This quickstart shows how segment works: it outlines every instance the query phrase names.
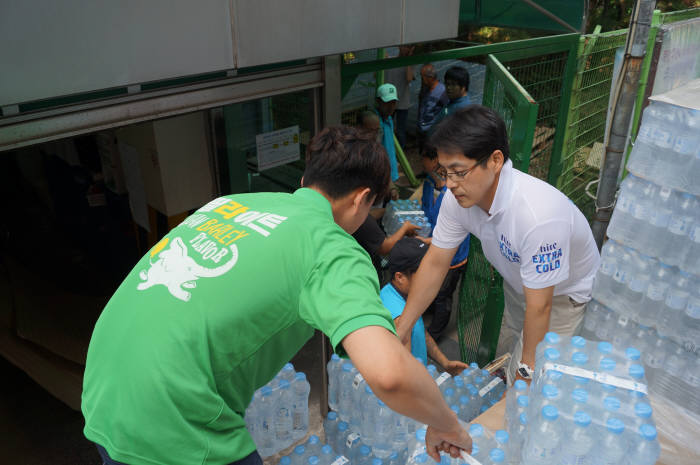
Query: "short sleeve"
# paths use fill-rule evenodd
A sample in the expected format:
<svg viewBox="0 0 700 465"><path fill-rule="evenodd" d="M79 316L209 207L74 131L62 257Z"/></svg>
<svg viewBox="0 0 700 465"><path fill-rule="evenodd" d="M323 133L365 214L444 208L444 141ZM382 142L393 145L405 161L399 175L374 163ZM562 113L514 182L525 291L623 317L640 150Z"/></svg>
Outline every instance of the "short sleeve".
<svg viewBox="0 0 700 465"><path fill-rule="evenodd" d="M525 287L533 289L540 289L556 285L568 279L570 270L570 260L571 252L570 247L571 227L569 223L564 221L550 221L533 227L524 237L521 248L522 256L520 271L522 282Z"/></svg>
<svg viewBox="0 0 700 465"><path fill-rule="evenodd" d="M450 191L446 191L441 204L437 219L437 224L433 233L432 244L440 248L449 249L455 248L459 246L470 232L458 221L457 214L466 214L466 212L460 212L460 208L453 195Z"/></svg>
<svg viewBox="0 0 700 465"><path fill-rule="evenodd" d="M326 334L329 338L336 353L343 355L344 351L340 344L345 336L358 329L368 326L381 326L395 334L395 328L390 313L383 305L379 297L376 271L369 260L356 243L349 243L349 247L334 247L334 254L323 257L310 273L302 289L299 302L299 315L305 322Z"/></svg>

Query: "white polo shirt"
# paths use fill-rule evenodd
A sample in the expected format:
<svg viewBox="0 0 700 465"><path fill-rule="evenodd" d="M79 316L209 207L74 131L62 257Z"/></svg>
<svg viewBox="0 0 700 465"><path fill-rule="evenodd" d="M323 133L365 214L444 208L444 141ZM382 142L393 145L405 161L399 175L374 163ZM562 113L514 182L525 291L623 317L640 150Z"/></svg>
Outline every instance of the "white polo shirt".
<svg viewBox="0 0 700 465"><path fill-rule="evenodd" d="M523 295L523 286L533 289L537 289L554 286L554 295L568 295L580 304L590 300L594 276L599 264L600 256L588 222L578 208L561 192L549 184L513 168L509 159L502 168L496 193L488 215L478 206L462 208L449 190L444 195L432 241L433 245L442 248L456 248L470 232L480 239L485 256L503 277L505 281L519 293Z"/></svg>

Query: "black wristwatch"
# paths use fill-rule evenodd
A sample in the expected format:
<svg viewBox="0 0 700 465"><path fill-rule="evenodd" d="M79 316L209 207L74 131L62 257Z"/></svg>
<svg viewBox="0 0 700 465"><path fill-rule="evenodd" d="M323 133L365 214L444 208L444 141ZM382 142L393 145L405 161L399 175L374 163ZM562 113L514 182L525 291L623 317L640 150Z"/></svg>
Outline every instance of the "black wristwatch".
<svg viewBox="0 0 700 465"><path fill-rule="evenodd" d="M528 365L520 361L518 365L517 373L524 379L530 380L532 379L533 369Z"/></svg>

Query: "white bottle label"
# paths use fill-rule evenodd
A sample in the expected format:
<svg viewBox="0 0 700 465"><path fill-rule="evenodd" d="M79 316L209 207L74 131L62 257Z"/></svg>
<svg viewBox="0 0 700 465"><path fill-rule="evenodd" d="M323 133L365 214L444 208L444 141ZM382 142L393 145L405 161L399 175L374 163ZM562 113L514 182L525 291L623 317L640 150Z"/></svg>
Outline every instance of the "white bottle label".
<svg viewBox="0 0 700 465"><path fill-rule="evenodd" d="M346 446L349 450L355 442L359 440L360 436L358 433L352 433L348 435L346 442Z"/></svg>
<svg viewBox="0 0 700 465"><path fill-rule="evenodd" d="M683 235L687 234L689 225L691 224L692 218L685 216L674 216L671 220L668 227L669 232L673 234L679 235Z"/></svg>
<svg viewBox="0 0 700 465"><path fill-rule="evenodd" d="M629 320L628 317L624 316L620 316L618 319L618 326L625 328L627 325Z"/></svg>
<svg viewBox="0 0 700 465"><path fill-rule="evenodd" d="M466 464L471 465L483 465L479 461L470 455L465 452L462 451L461 456L462 459Z"/></svg>
<svg viewBox="0 0 700 465"><path fill-rule="evenodd" d="M349 459L344 456L340 455L334 462L333 461L331 465L344 465L348 463L349 461Z"/></svg>
<svg viewBox="0 0 700 465"><path fill-rule="evenodd" d="M685 293L681 293L674 291L669 292L665 302L667 306L671 308L676 310L680 310L684 308L686 304L686 300L689 295Z"/></svg>
<svg viewBox="0 0 700 465"><path fill-rule="evenodd" d="M649 221L653 226L666 228L670 222L671 212L667 210L662 210L652 210Z"/></svg>
<svg viewBox="0 0 700 465"><path fill-rule="evenodd" d="M695 225L692 229L689 235L689 236L691 240L692 241L696 243L700 243L700 225Z"/></svg>
<svg viewBox="0 0 700 465"><path fill-rule="evenodd" d="M624 193L621 197L619 202L617 203L616 208L623 212L628 213L630 213L633 204L632 199L632 197Z"/></svg>
<svg viewBox="0 0 700 465"><path fill-rule="evenodd" d="M661 282L655 282L651 281L647 289L647 297L652 300L659 301L663 300L664 293L668 287L668 284Z"/></svg>
<svg viewBox="0 0 700 465"><path fill-rule="evenodd" d="M674 151L682 154L686 154L686 155L691 153L694 147L693 141L691 137L678 136L674 144Z"/></svg>
<svg viewBox="0 0 700 465"><path fill-rule="evenodd" d="M613 276L613 278L616 282L624 284L628 281L628 277L627 273L624 269L618 268L615 272Z"/></svg>
<svg viewBox="0 0 700 465"><path fill-rule="evenodd" d="M558 371L564 374L590 379L605 384L611 385L620 388L637 391L646 394L648 393L646 384L638 383L630 380L621 378L601 372L595 372L585 369L579 367L575 367L548 362L545 362L538 375L541 376L547 371L552 370Z"/></svg>
<svg viewBox="0 0 700 465"><path fill-rule="evenodd" d="M353 384L353 388L356 389L358 389L360 385L364 380L362 374L358 373L354 378Z"/></svg>
<svg viewBox="0 0 700 465"><path fill-rule="evenodd" d="M489 392L496 386L500 383L503 382L499 379L501 378L495 377L489 384L482 388L479 392L479 397L483 397Z"/></svg>
<svg viewBox="0 0 700 465"><path fill-rule="evenodd" d="M654 137L656 145L665 148L670 148L673 143L673 137L672 132L659 129L654 132Z"/></svg>
<svg viewBox="0 0 700 465"><path fill-rule="evenodd" d="M649 215L649 210L647 206L643 203L639 203L635 204L632 208L632 215L637 219L642 220L646 220L646 219Z"/></svg>
<svg viewBox="0 0 700 465"><path fill-rule="evenodd" d="M436 380L436 384L439 386L449 379L452 376L447 372L443 372Z"/></svg>

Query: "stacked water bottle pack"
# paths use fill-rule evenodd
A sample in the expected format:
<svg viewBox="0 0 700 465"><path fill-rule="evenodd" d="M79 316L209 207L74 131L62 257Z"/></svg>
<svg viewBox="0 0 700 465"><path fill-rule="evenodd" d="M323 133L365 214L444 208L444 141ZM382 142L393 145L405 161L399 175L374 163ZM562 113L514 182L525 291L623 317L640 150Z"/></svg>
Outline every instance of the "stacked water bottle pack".
<svg viewBox="0 0 700 465"><path fill-rule="evenodd" d="M305 436L308 430L309 416L308 402L310 386L304 373L296 372L292 364L288 362L272 381L255 392L252 400L245 413L246 425L254 441L261 456L266 457L272 455L289 446Z"/></svg>
<svg viewBox="0 0 700 465"><path fill-rule="evenodd" d="M506 408L506 418L511 435L511 451L520 450L521 465L560 463L654 464L660 452L650 404L646 392L644 369L640 362L641 352L634 347L614 346L608 342L591 342L581 337L565 338L549 332L544 339L537 347L535 374L529 392L520 385L512 388L513 392L507 394L507 401L513 402L518 406Z"/></svg>
<svg viewBox="0 0 700 465"><path fill-rule="evenodd" d="M508 432L504 430L492 431L477 423L469 425L462 423L463 427L468 431L473 441L471 454L463 458L453 458L441 452L441 465L489 465L506 464L511 462L509 453L510 445ZM409 452L407 465L436 465L435 461L426 453L425 444L425 429L421 428L417 432L414 439L409 445Z"/></svg>
<svg viewBox="0 0 700 465"><path fill-rule="evenodd" d="M350 361L344 360L334 355L328 363L329 387L328 391L330 412L324 424L327 442L332 445L336 453L346 456L354 463L360 460L364 463L374 458L378 458L393 465L404 465L408 459L409 452L416 440L416 434L420 435L421 425L409 418L394 412L372 393L371 389ZM427 371L437 383L446 402L462 422L469 422L499 400L505 389L502 379L490 375L488 371L479 369L477 364L473 364L460 375L452 377L448 372L440 374L434 365L429 365ZM363 454L363 450L369 453Z"/></svg>
<svg viewBox="0 0 700 465"><path fill-rule="evenodd" d="M313 435L303 444L299 445L294 448L290 455L281 457L278 465L346 465L349 461L346 457L336 454L333 447L329 444L323 444L318 436ZM381 464L368 464L371 465L383 465Z"/></svg>
<svg viewBox="0 0 700 465"><path fill-rule="evenodd" d="M428 237L431 232L431 226L421 207L420 201L416 200L397 200L388 202L386 207L382 222L387 235L392 235L401 227L403 223L407 221L421 228L416 233L423 237Z"/></svg>

